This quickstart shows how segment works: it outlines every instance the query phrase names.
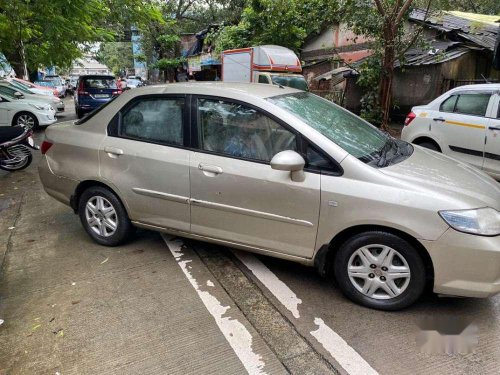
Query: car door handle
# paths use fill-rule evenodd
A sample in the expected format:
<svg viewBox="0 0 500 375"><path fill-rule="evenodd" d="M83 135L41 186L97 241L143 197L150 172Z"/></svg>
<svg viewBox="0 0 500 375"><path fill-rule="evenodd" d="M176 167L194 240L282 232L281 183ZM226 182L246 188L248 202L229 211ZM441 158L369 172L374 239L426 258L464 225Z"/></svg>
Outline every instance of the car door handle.
<svg viewBox="0 0 500 375"><path fill-rule="evenodd" d="M490 125L489 130L496 131L500 131L500 127L498 126L491 126Z"/></svg>
<svg viewBox="0 0 500 375"><path fill-rule="evenodd" d="M440 117L436 118L433 118L434 121L445 122L446 120L444 118Z"/></svg>
<svg viewBox="0 0 500 375"><path fill-rule="evenodd" d="M105 152L111 155L117 156L122 155L123 155L123 150L118 148L106 146L104 149Z"/></svg>
<svg viewBox="0 0 500 375"><path fill-rule="evenodd" d="M201 163L198 165L198 169L202 170L202 171L211 173L216 174L221 174L223 171L221 167L210 165L206 165Z"/></svg>

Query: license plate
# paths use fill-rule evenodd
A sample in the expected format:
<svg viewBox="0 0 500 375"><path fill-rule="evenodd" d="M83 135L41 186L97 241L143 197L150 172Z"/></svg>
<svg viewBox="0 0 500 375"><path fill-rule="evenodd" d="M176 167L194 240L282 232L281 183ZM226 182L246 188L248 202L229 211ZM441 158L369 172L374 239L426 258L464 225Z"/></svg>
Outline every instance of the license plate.
<svg viewBox="0 0 500 375"><path fill-rule="evenodd" d="M95 94L94 97L97 98L107 98L110 96L107 94Z"/></svg>

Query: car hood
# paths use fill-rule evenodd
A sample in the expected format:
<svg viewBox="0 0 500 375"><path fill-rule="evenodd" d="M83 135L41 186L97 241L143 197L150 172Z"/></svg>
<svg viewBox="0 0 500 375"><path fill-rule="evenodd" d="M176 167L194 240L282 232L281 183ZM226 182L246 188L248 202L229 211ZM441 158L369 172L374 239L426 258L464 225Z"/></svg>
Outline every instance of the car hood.
<svg viewBox="0 0 500 375"><path fill-rule="evenodd" d="M26 97L23 99L18 99L20 103L26 104L43 105L48 105L52 106L53 104L52 100L49 98L45 99L41 98L36 98L29 96L31 97Z"/></svg>
<svg viewBox="0 0 500 375"><path fill-rule="evenodd" d="M445 195L461 203L459 208L476 208L488 206L500 210L500 183L478 169L469 165L444 155L418 146L414 146L415 150L411 156L402 162L379 170L385 174L395 178L402 182L409 183L419 188L428 190L432 193L438 195Z"/></svg>

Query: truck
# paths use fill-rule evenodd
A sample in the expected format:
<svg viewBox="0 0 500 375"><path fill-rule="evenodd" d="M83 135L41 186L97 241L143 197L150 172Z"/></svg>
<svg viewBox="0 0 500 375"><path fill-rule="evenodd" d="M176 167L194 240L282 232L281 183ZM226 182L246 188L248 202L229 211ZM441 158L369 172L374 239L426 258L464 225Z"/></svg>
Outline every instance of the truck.
<svg viewBox="0 0 500 375"><path fill-rule="evenodd" d="M300 61L296 54L291 50L282 46L272 45L264 45L260 46L222 51L222 81L227 82L242 82L249 83L251 82L287 86L306 91L308 90L307 82L301 73L302 69Z"/></svg>

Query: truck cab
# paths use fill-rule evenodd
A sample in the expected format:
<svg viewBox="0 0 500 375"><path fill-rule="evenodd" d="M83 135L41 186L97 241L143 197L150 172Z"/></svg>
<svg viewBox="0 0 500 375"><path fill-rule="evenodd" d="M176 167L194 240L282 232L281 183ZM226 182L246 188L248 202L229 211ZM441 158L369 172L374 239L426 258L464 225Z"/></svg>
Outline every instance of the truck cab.
<svg viewBox="0 0 500 375"><path fill-rule="evenodd" d="M308 90L307 82L301 73L302 69L300 61L295 53L291 50L282 46L270 45L259 46L223 51L222 56L222 81L227 82L262 83L286 86L306 91Z"/></svg>
<svg viewBox="0 0 500 375"><path fill-rule="evenodd" d="M280 73L255 71L254 73L253 82L259 83L280 85L294 88L305 91L308 91L308 86L307 82L303 76L299 74Z"/></svg>

